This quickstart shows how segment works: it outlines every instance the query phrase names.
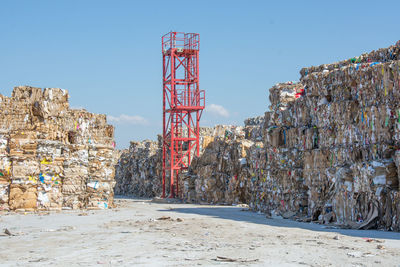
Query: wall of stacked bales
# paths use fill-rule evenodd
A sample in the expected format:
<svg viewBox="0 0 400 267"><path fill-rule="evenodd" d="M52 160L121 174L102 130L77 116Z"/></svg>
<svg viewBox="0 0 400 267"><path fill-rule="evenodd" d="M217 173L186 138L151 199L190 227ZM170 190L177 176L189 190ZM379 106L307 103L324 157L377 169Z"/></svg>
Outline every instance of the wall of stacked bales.
<svg viewBox="0 0 400 267"><path fill-rule="evenodd" d="M246 203L254 210L262 211L271 216L280 215L286 218L335 224L356 229L366 229L373 228L400 231L400 195L399 191L400 153L400 47L394 46L337 63L302 69L300 81L277 84L270 89L270 109L264 116L245 120L245 127L229 126L219 126L203 129L201 141L201 155L193 160L189 170L181 176L181 197L189 202L196 202L225 204ZM120 160L120 170L132 170L118 172L116 184L125 183L127 175L151 188L159 188L161 167L145 153L143 157L133 154L132 150L126 153L124 158L133 158L142 166L140 175L133 169ZM160 194L158 190L146 191L140 185L134 190L123 191L150 197ZM153 155L161 162L160 142L153 146ZM145 174L150 169L151 175Z"/></svg>
<svg viewBox="0 0 400 267"><path fill-rule="evenodd" d="M331 220L357 228L375 227L400 231L399 159L398 155L399 151L400 89L400 47L393 46L386 49L382 49L346 61L301 70L301 81L305 89L305 95L293 105L304 105L308 107L305 122L314 129L313 142L313 149L304 150L304 179L309 191L308 211L314 218L323 215L325 220Z"/></svg>
<svg viewBox="0 0 400 267"><path fill-rule="evenodd" d="M69 108L68 97L68 91L56 88L39 88L23 86L14 88L11 98L0 95L0 210L51 210L89 208L107 208L113 204L114 170L114 128L107 124L106 116L89 113L85 110L75 110Z"/></svg>
<svg viewBox="0 0 400 267"><path fill-rule="evenodd" d="M162 147L160 143L155 141L146 140L142 142L131 142L129 149L123 151L116 166L116 177L115 194L124 195L132 195L138 197L153 197L161 195L162 155Z"/></svg>

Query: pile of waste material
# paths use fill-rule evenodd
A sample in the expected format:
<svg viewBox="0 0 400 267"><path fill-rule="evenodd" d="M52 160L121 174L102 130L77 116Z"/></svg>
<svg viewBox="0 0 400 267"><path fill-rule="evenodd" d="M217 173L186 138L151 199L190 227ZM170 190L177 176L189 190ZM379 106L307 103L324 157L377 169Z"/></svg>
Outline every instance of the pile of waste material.
<svg viewBox="0 0 400 267"><path fill-rule="evenodd" d="M279 84L271 88L270 100L273 110L265 114L263 154L258 164L257 159L249 162L259 165L250 172L256 174L252 188L256 188L254 201L247 202L254 209L263 211L268 214L302 218L315 221L359 229L375 228L400 231L399 157L400 89L400 63L397 59L399 47L391 47L364 55L356 63L352 60L302 70L301 80L295 87L293 83ZM372 61L380 58L381 62Z"/></svg>
<svg viewBox="0 0 400 267"><path fill-rule="evenodd" d="M306 221L311 221L356 229L368 229L373 228L400 231L400 194L399 190L400 154L400 46L392 46L341 62L302 69L300 82L289 82L277 84L270 89L270 110L261 117L246 119L244 127L234 126L217 126L203 131L200 139L201 149L200 156L194 158L188 171L181 174L181 197L188 202L231 204L246 203L253 210L261 211L272 217L277 216ZM153 176L152 181L161 180L160 176ZM161 170L153 169L152 172L160 174ZM123 179L117 177L117 183Z"/></svg>
<svg viewBox="0 0 400 267"><path fill-rule="evenodd" d="M116 166L116 173L115 177L116 183L114 190L115 194L149 198L153 197L160 196L162 191L162 137L158 135L158 141L145 140L140 142L132 141L129 148L122 151ZM221 126L217 126L213 128L209 127L200 127L200 154L202 154L205 148L208 146L215 131L221 134L225 131L218 128ZM169 175L167 172L166 179L166 195L169 195Z"/></svg>
<svg viewBox="0 0 400 267"><path fill-rule="evenodd" d="M132 195L138 197L151 197L160 196L162 188L161 184L162 166L162 147L158 142L147 140L140 142L131 142L128 150L123 151L116 166L116 179L115 194L124 195Z"/></svg>
<svg viewBox="0 0 400 267"><path fill-rule="evenodd" d="M241 166L246 165L246 154L248 149L254 142L245 139L245 134L244 127L236 126L227 126L219 125L213 128L211 135L201 136L202 149L199 157L194 158L188 172L181 174L181 197L188 202L215 203L225 203L229 204L242 202L246 202L246 196L243 195L245 188L244 184L239 182L248 175L241 175Z"/></svg>
<svg viewBox="0 0 400 267"><path fill-rule="evenodd" d="M48 88L44 89L26 86L14 87L12 97L0 96L0 210L18 210L23 211L73 209L86 208L92 209L105 208L113 205L114 169L115 162L114 155L114 127L107 124L105 115L92 114L83 109L79 110L70 109L68 101L69 96L66 90L55 88Z"/></svg>
<svg viewBox="0 0 400 267"><path fill-rule="evenodd" d="M304 86L304 97L293 103L292 114L296 117L296 106L308 106L307 112L302 114L303 122L299 124L299 118L292 120L291 130L297 131L297 138L301 138L299 129L306 126L305 144L303 148L304 154L303 176L308 190L308 214L314 219L334 222L354 228L377 228L400 231L400 205L398 159L400 144L399 140L400 120L400 64L399 55L400 47L394 46L383 49L363 55L358 59L320 67L301 70L301 82Z"/></svg>

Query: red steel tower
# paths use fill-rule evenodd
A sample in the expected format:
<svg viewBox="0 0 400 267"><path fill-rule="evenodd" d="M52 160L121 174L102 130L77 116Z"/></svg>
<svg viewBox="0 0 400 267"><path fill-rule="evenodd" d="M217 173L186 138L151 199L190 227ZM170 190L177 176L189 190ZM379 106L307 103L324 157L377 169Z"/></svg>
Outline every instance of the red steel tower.
<svg viewBox="0 0 400 267"><path fill-rule="evenodd" d="M179 197L178 179L180 171L188 168L194 153L199 157L199 123L205 104L205 92L199 89L199 49L200 45L199 34L193 33L170 32L162 37L163 73L163 163L162 184L163 190L162 197L165 197L166 190L165 186L166 180L166 176L169 176L170 186L170 197Z"/></svg>

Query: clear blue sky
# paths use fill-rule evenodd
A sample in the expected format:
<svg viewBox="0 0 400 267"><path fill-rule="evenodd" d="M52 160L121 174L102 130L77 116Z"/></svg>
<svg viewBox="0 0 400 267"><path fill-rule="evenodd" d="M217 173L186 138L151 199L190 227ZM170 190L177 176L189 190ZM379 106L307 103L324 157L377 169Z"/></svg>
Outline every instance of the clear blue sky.
<svg viewBox="0 0 400 267"><path fill-rule="evenodd" d="M302 67L334 62L394 44L400 38L399 1L184 1L81 1L1 0L0 7L0 93L10 96L13 86L28 85L43 87L57 87L69 90L71 107L85 107L89 112L108 114L116 128L117 147L127 147L130 140L153 139L161 132L162 110L161 36L170 31L198 32L201 37L200 64L200 87L206 90L206 102L209 107L203 116L201 124L207 126L218 124L242 124L245 118L261 115L268 109L268 90L274 83L299 79L299 71Z"/></svg>

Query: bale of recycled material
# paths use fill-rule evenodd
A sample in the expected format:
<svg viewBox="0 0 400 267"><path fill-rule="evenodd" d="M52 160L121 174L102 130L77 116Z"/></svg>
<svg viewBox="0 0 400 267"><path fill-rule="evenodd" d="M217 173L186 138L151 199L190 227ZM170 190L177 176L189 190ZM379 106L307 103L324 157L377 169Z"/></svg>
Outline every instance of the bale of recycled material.
<svg viewBox="0 0 400 267"><path fill-rule="evenodd" d="M10 209L15 210L20 210L31 211L37 209L37 200L38 194L36 185L24 184L11 184L10 186L9 197L9 205Z"/></svg>
<svg viewBox="0 0 400 267"><path fill-rule="evenodd" d="M55 210L75 208L86 208L92 201L92 197L98 199L100 195L104 203L96 206L107 207L112 206L113 196L115 153L114 131L112 126L107 124L105 115L93 114L83 110L70 110L68 101L69 95L67 91L59 88L39 88L27 86L14 87L12 97L0 96L0 106L2 110L0 117L0 204L2 209L47 210ZM87 192L87 184L94 180L109 183L109 189L94 193Z"/></svg>
<svg viewBox="0 0 400 267"><path fill-rule="evenodd" d="M180 179L181 198L189 202L212 203L246 203L252 210L261 211L272 217L278 216L360 229L381 229L399 231L400 219L399 208L400 145L400 46L391 46L332 64L303 68L300 72L300 81L276 84L269 90L270 110L260 117L246 119L244 127L223 125L200 129L200 156L194 158L187 172L181 172ZM143 148L147 142L135 144L120 157L116 172L117 180L116 191L141 196L155 196L154 189L161 180L161 166L154 163L155 158L161 162L161 142L154 143L157 157L150 156Z"/></svg>
<svg viewBox="0 0 400 267"><path fill-rule="evenodd" d="M116 169L116 180L115 193L118 194L133 195L141 197L150 197L159 196L161 188L162 170L161 168L162 150L160 142L146 140L142 142L131 142L129 150L123 152L120 157Z"/></svg>

